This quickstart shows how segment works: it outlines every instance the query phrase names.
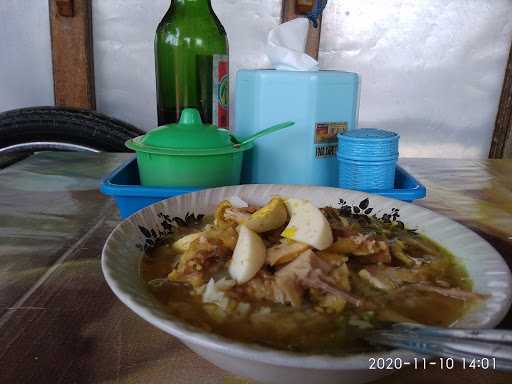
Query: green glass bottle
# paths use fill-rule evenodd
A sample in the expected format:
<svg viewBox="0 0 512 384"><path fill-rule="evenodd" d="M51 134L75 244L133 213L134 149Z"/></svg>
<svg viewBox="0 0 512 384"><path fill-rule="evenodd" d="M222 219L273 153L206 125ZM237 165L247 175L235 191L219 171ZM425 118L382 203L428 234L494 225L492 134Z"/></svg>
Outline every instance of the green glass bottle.
<svg viewBox="0 0 512 384"><path fill-rule="evenodd" d="M228 42L225 30L213 10L210 0L173 0L169 9L160 23L156 33L155 48L158 112L159 125L178 122L182 110L186 108L196 108L200 111L203 122L211 123L223 128L229 128L229 71Z"/></svg>

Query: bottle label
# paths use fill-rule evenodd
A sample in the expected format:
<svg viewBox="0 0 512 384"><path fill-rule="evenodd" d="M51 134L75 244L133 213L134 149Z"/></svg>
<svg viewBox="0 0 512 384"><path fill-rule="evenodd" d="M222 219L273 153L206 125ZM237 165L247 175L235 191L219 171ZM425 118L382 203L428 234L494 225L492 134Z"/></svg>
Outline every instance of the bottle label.
<svg viewBox="0 0 512 384"><path fill-rule="evenodd" d="M220 128L229 128L229 60L227 55L213 55L213 66L212 70L213 78L212 85L213 83L213 96L212 100L213 104L212 109L213 121L212 123Z"/></svg>
<svg viewBox="0 0 512 384"><path fill-rule="evenodd" d="M318 158L331 157L336 155L338 145L337 136L340 133L345 132L348 128L347 122L330 122L328 123L317 123L315 126L315 157Z"/></svg>

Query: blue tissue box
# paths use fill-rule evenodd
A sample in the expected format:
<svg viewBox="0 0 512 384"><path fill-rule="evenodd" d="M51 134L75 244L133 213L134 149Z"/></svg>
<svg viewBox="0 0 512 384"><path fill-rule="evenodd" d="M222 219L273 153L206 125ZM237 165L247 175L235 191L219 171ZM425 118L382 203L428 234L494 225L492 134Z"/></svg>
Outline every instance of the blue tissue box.
<svg viewBox="0 0 512 384"><path fill-rule="evenodd" d="M303 71L261 70L240 70L237 75L235 109L235 133L240 137L247 137L264 128L283 121L294 121L295 125L287 129L259 139L254 149L245 153L242 179L243 183L297 184L337 186L337 166L336 161L337 133L356 128L358 111L359 77L354 73L338 71Z"/></svg>

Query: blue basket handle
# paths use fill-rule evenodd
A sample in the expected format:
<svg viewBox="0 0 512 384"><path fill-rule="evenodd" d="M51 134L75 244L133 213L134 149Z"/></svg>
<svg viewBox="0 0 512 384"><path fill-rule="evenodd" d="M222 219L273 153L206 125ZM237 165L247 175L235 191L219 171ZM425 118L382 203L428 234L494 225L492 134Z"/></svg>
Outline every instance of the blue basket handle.
<svg viewBox="0 0 512 384"><path fill-rule="evenodd" d="M327 4L328 0L316 0L313 8L310 12L306 14L306 16L312 23L315 29L316 28L318 27L318 19L321 15Z"/></svg>

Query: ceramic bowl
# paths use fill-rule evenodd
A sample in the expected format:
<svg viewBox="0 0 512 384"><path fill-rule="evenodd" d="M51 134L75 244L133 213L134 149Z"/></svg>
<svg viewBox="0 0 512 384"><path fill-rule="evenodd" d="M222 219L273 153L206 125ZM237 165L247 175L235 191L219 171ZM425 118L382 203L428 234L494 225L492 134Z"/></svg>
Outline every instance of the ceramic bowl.
<svg viewBox="0 0 512 384"><path fill-rule="evenodd" d="M402 222L441 244L455 255L465 266L474 284L474 291L490 295L484 304L461 318L454 326L470 328L492 328L502 320L510 307L512 283L510 271L501 256L479 236L458 223L431 211L408 203L359 192L333 188L306 186L269 185L245 185L204 190L172 198L142 209L118 225L108 239L103 249L102 262L103 273L110 287L120 300L137 314L151 324L179 339L191 349L217 366L238 375L265 383L293 384L300 383L364 383L378 378L393 371L369 370L369 358L374 357L394 358L410 361L419 355L401 349L378 353L359 354L342 357L323 355L302 355L238 342L194 328L168 313L164 309L145 287L140 275L140 263L145 250L150 247L180 219L189 220L195 215L212 213L217 203L227 198L238 196L250 204L263 205L274 194L308 199L318 206L343 206L347 209L357 210L362 200L369 199L369 207L373 208L372 214L383 215L397 207Z"/></svg>

